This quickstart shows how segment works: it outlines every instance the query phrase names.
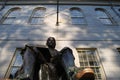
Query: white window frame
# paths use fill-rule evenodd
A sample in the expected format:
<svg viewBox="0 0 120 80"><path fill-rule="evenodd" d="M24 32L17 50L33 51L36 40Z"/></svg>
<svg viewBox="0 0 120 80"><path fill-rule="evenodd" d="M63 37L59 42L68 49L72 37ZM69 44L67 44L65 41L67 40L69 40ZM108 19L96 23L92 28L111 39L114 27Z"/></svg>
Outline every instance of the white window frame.
<svg viewBox="0 0 120 80"><path fill-rule="evenodd" d="M79 58L80 68L78 69L83 70L85 68L89 67L93 69L95 73L95 80L106 80L106 79L103 67L102 66L100 63L102 63L100 61L100 57L96 48L76 48L77 52L78 52Z"/></svg>
<svg viewBox="0 0 120 80"><path fill-rule="evenodd" d="M77 7L73 7L71 8L70 9L71 21L71 23L74 25L85 25L86 23L86 21L83 13L81 9ZM78 16L73 15L72 10L74 10L78 11L77 14L80 13L82 15L76 15ZM72 21L72 20L76 19L78 19L76 20L77 22ZM77 20L81 20L80 21L82 20L84 22L80 22Z"/></svg>
<svg viewBox="0 0 120 80"><path fill-rule="evenodd" d="M7 70L5 75L4 78L9 78L14 67L14 70L16 68L20 69L21 65L19 63L19 66L16 66L15 64L16 60L20 60L18 59L17 58L19 53L19 56L23 48L16 48L15 52L14 53L10 63ZM22 56L21 57L22 59ZM13 77L14 77L14 76L13 75Z"/></svg>
<svg viewBox="0 0 120 80"><path fill-rule="evenodd" d="M31 25L40 25L44 24L44 22L45 18L44 20L45 16L46 8L44 7L38 7L34 9L30 17L29 22ZM43 11L44 11L43 14L39 15L40 16L36 15L35 15L37 11L40 11L38 10ZM39 22L37 22L33 23L32 21L34 18L34 21L38 19Z"/></svg>
<svg viewBox="0 0 120 80"><path fill-rule="evenodd" d="M95 9L97 16L98 20L99 19L102 24L107 25L116 25L117 24L113 18L108 12L108 11L102 8L95 8ZM99 11L105 14L107 16L105 17L101 16L103 17L99 17L102 15L98 15L97 12L98 11ZM101 19L106 20L109 22L111 23L105 23L100 20L103 20Z"/></svg>
<svg viewBox="0 0 120 80"><path fill-rule="evenodd" d="M15 19L19 16L9 16L12 12L16 11L20 11L22 9L18 7L15 7L10 9L6 12L8 13L5 13L5 14L0 21L0 24L9 24L7 25L11 24L14 24ZM12 22L8 23L10 22L6 23L5 22L7 21L10 20Z"/></svg>

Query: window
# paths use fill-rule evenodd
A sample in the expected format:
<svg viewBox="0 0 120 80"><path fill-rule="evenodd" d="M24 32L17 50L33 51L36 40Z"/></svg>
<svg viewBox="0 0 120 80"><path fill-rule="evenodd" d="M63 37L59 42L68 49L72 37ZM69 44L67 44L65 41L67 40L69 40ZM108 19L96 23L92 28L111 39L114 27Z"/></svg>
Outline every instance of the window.
<svg viewBox="0 0 120 80"><path fill-rule="evenodd" d="M76 49L77 51L79 56L80 70L84 69L85 68L89 67L93 69L95 73L95 80L106 80L104 79L103 78L103 73L104 75L102 67L100 66L100 62L98 58L100 57L97 55L97 52L95 48L78 48Z"/></svg>
<svg viewBox="0 0 120 80"><path fill-rule="evenodd" d="M7 77L12 78L14 78L15 74L18 69L20 69L21 65L23 64L21 51L22 49L23 48L18 48L16 49L10 64L6 73L5 78L9 78Z"/></svg>
<svg viewBox="0 0 120 80"><path fill-rule="evenodd" d="M29 20L29 23L34 24L43 24L44 23L44 19L46 10L46 8L42 7L38 7L34 9L31 16Z"/></svg>
<svg viewBox="0 0 120 80"><path fill-rule="evenodd" d="M9 10L8 11L2 18L0 22L0 24L11 24L15 23L17 16L21 15L19 14L21 9L22 8L16 7L14 8L12 8Z"/></svg>
<svg viewBox="0 0 120 80"><path fill-rule="evenodd" d="M72 24L77 24L75 25L79 24L78 25L82 24L86 24L83 14L80 8L74 7L70 9L71 19Z"/></svg>
<svg viewBox="0 0 120 80"><path fill-rule="evenodd" d="M108 12L104 9L100 8L96 8L95 10L98 18L103 24L110 25L115 24L115 22Z"/></svg>

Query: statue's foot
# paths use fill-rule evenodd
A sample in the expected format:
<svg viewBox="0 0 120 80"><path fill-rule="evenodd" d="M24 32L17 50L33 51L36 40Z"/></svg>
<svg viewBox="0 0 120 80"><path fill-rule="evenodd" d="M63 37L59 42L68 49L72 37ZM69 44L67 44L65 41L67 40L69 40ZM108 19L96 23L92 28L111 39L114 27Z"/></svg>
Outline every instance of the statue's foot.
<svg viewBox="0 0 120 80"><path fill-rule="evenodd" d="M85 68L84 70L80 71L77 72L75 76L76 79L81 80L95 80L95 78L94 71L90 68Z"/></svg>

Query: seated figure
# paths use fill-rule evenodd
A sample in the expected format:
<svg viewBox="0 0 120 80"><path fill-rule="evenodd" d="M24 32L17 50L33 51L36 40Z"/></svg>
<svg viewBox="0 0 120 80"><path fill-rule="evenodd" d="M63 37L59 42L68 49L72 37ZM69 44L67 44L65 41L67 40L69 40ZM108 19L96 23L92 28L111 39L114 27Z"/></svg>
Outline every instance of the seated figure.
<svg viewBox="0 0 120 80"><path fill-rule="evenodd" d="M59 79L60 76L62 76L62 80L72 80L70 79L75 80L85 80L83 79L88 80L94 80L94 73L92 69L90 68L86 68L82 71L79 71L76 66L75 67L74 60L76 58L74 58L72 50L68 47L64 47L61 51L57 51L55 48L56 44L55 38L53 37L49 37L46 44L47 44L49 50L52 57L51 56L51 61L50 61L54 66L54 70L52 71L55 71L55 74L58 74L54 76L60 75L59 76L58 79L56 78L55 80L58 80ZM65 73L67 74L64 74Z"/></svg>
<svg viewBox="0 0 120 80"><path fill-rule="evenodd" d="M21 70L21 71L17 71L17 73L16 78L24 80L47 80L47 78L44 74L49 75L49 80L60 80L58 79L65 80L94 80L94 73L92 69L91 68L87 68L82 71L79 71L75 65L74 62L74 58L72 50L68 47L63 48L61 51L57 51L55 48L56 44L56 41L54 37L50 37L48 38L46 43L47 47L46 46L42 46L26 45L26 46L23 52L24 52L23 57L24 61L22 66L20 70ZM40 79L39 72L40 70L44 69L46 69L40 74L43 74L42 78L43 79ZM22 71L22 74L17 74L21 72ZM47 74L45 72L47 69Z"/></svg>

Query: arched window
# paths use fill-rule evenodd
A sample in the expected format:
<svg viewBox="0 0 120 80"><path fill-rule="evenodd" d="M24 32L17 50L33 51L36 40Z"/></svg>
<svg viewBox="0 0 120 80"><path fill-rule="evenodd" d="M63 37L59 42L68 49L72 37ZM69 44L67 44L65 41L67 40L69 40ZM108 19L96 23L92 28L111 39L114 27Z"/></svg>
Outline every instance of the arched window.
<svg viewBox="0 0 120 80"><path fill-rule="evenodd" d="M103 24L111 25L115 23L115 22L108 12L104 9L100 8L96 8L95 10L98 18Z"/></svg>
<svg viewBox="0 0 120 80"><path fill-rule="evenodd" d="M42 7L38 7L34 9L31 16L29 20L29 23L34 24L43 24L44 22L44 18L46 10L46 8Z"/></svg>
<svg viewBox="0 0 120 80"><path fill-rule="evenodd" d="M86 24L83 14L80 8L74 7L72 8L70 8L71 20L72 24L79 24L77 25L82 24Z"/></svg>
<svg viewBox="0 0 120 80"><path fill-rule="evenodd" d="M20 70L23 63L23 54L21 54L23 48L16 48L16 49L13 55L12 59L10 63L10 66L9 66L5 75L5 78L9 78L8 77L11 79L14 79L17 71Z"/></svg>
<svg viewBox="0 0 120 80"><path fill-rule="evenodd" d="M0 22L0 24L13 24L15 21L18 15L19 17L21 8L17 7L13 8L10 8L12 9L8 10L7 14L6 12L5 14L2 18Z"/></svg>

